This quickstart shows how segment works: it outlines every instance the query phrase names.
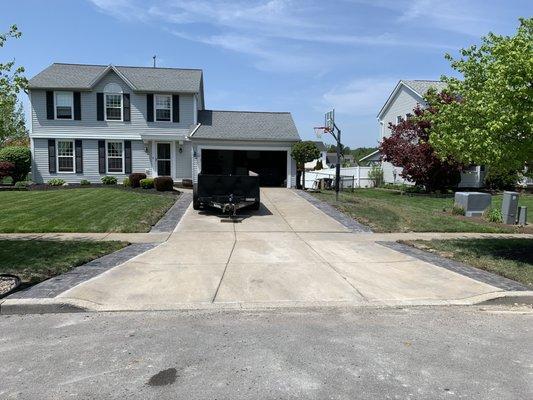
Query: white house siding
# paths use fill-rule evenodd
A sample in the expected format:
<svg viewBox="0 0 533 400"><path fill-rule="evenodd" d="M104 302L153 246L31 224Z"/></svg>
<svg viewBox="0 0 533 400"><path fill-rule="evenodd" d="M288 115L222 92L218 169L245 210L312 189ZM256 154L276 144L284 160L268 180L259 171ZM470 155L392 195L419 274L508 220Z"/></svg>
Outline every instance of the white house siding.
<svg viewBox="0 0 533 400"><path fill-rule="evenodd" d="M205 149L245 150L287 151L287 187L296 187L296 162L290 156L291 147L292 143L276 142L255 142L233 141L220 141L198 140L196 141L192 140L192 175L193 183L197 183L197 177L200 172L201 164L201 150Z"/></svg>
<svg viewBox="0 0 533 400"><path fill-rule="evenodd" d="M417 94L403 85L401 85L399 90L392 99L387 109L383 110L380 120L380 140L391 135L391 131L389 127L389 123L396 124L398 115L405 118L408 113L413 114L413 110L419 103L423 108L428 104ZM412 184L414 183L404 179L400 176L403 169L400 167L396 167L387 162L382 162L382 167L384 175L384 181L387 183L398 183ZM466 171L461 174L461 181L458 187L482 187L483 175L479 173L479 167L477 167L478 173L473 173L470 171ZM394 174L396 171L396 177Z"/></svg>
<svg viewBox="0 0 533 400"><path fill-rule="evenodd" d="M31 99L32 137L53 138L64 137L70 139L75 132L77 137L99 137L140 139L140 134L149 132L154 135L188 135L190 126L194 123L195 115L194 94L179 94L180 104L180 123L168 122L146 122L147 105L146 94L142 93L134 93L129 86L111 70L95 87L92 92L81 92L81 120L48 120L46 113L46 90L34 90L30 92ZM96 98L96 93L103 92L105 86L109 83L114 83L120 86L124 93L130 93L131 113L131 121L127 122L115 121L97 121Z"/></svg>
<svg viewBox="0 0 533 400"><path fill-rule="evenodd" d="M192 148L191 144L188 140L181 145L176 142L176 164L175 168L177 180L187 179L191 179L192 175L192 154L191 156ZM180 146L182 150L180 154L179 150Z"/></svg>
<svg viewBox="0 0 533 400"><path fill-rule="evenodd" d="M98 140L92 139L82 139L83 163L83 174L69 173L50 173L48 162L48 139L35 138L33 141L32 166L32 179L38 183L45 183L53 178L60 178L64 180L68 183L79 183L81 179L86 179L93 183L101 183L101 177L105 175L99 173L98 156ZM150 155L145 152L145 148L143 142L139 140L132 140L132 172L145 172L145 170L151 168L150 161ZM117 177L119 184L127 175L125 174L106 174Z"/></svg>

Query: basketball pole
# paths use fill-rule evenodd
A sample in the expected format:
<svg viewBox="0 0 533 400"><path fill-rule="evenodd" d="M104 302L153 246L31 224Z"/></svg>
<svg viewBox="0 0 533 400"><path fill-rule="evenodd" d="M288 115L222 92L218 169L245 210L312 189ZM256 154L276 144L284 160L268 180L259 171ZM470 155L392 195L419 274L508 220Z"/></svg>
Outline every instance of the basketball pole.
<svg viewBox="0 0 533 400"><path fill-rule="evenodd" d="M340 182L340 172L341 166L340 162L341 152L341 131L333 121L333 129L337 131L337 134L333 131L330 132L336 141L336 148L337 158L336 167L335 186L335 190L336 202L340 201L339 200Z"/></svg>

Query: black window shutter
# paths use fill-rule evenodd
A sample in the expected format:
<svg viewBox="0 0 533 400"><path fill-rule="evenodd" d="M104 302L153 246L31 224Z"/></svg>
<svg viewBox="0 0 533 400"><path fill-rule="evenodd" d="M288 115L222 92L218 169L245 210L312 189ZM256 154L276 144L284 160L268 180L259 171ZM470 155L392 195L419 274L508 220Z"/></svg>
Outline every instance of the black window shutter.
<svg viewBox="0 0 533 400"><path fill-rule="evenodd" d="M74 120L81 120L81 93L79 92L73 92L73 96L74 114Z"/></svg>
<svg viewBox="0 0 533 400"><path fill-rule="evenodd" d="M172 118L173 122L179 122L179 95L173 95L172 98L172 106L173 104L172 113Z"/></svg>
<svg viewBox="0 0 533 400"><path fill-rule="evenodd" d="M153 122L154 120L154 95L152 94L147 94L147 121L149 122Z"/></svg>
<svg viewBox="0 0 533 400"><path fill-rule="evenodd" d="M105 140L99 140L98 143L98 151L99 169L99 173L101 174L105 174L106 172L106 157Z"/></svg>
<svg viewBox="0 0 533 400"><path fill-rule="evenodd" d="M128 93L124 93L123 96L123 121L130 121L131 119L131 115L130 98L130 94Z"/></svg>
<svg viewBox="0 0 533 400"><path fill-rule="evenodd" d="M125 174L130 174L132 171L132 156L131 141L127 140L125 141L124 142L124 147L125 153L124 151L125 159Z"/></svg>
<svg viewBox="0 0 533 400"><path fill-rule="evenodd" d="M51 173L55 173L56 171L56 158L55 139L49 139L48 142L48 148L49 168L49 172Z"/></svg>
<svg viewBox="0 0 533 400"><path fill-rule="evenodd" d="M47 119L54 119L54 92L52 91L46 91L46 105L47 115Z"/></svg>
<svg viewBox="0 0 533 400"><path fill-rule="evenodd" d="M99 121L103 121L104 119L104 104L103 93L97 93L97 99L96 103L97 109L97 120Z"/></svg>
<svg viewBox="0 0 533 400"><path fill-rule="evenodd" d="M82 140L75 140L75 167L76 173L83 173L83 153Z"/></svg>

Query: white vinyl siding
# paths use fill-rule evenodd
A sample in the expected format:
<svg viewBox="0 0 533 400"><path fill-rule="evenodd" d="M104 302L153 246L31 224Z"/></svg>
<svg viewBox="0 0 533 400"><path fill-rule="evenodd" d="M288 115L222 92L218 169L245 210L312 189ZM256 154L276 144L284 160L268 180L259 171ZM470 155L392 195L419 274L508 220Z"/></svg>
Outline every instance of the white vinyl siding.
<svg viewBox="0 0 533 400"><path fill-rule="evenodd" d="M184 139L194 121L194 109L193 94L179 93L179 109L180 117L179 122L147 122L147 102L145 93L136 93L113 72L109 72L96 86L93 91L81 92L81 105L83 120L48 120L46 113L46 90L30 90L31 99L32 137L51 138L65 138L72 139L75 132L75 137L94 138L141 139L140 135L148 133L156 135L171 135L172 139ZM97 121L96 92L104 93L105 86L110 83L115 83L121 87L124 93L130 93L131 122L112 121Z"/></svg>
<svg viewBox="0 0 533 400"><path fill-rule="evenodd" d="M66 173L62 172L52 173L49 172L48 152L48 139L37 138L32 140L33 144L32 161L32 177L35 182L40 183L45 183L54 178L59 178L63 179L68 183L79 183L81 179L86 179L93 183L101 183L101 177L107 174L99 174L98 145L98 140L90 139L82 139L83 173ZM150 156L145 150L144 143L140 140L131 140L132 152L132 172L144 172L151 169ZM113 174L120 181L127 176L124 174Z"/></svg>

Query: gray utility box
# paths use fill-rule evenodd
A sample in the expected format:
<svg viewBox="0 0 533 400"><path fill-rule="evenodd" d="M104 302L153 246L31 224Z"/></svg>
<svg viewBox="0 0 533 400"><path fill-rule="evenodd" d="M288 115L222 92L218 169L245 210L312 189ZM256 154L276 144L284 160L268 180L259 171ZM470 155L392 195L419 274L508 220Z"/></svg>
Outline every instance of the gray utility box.
<svg viewBox="0 0 533 400"><path fill-rule="evenodd" d="M527 224L527 206L519 206L518 211L518 224L524 226Z"/></svg>
<svg viewBox="0 0 533 400"><path fill-rule="evenodd" d="M517 219L518 209L518 204L519 194L516 192L504 191L503 196L502 206L501 210L504 224L515 224Z"/></svg>
<svg viewBox="0 0 533 400"><path fill-rule="evenodd" d="M475 192L455 192L455 205L462 208L465 212L465 216L469 217L473 217L482 216L484 211L491 206L491 195L487 193Z"/></svg>

